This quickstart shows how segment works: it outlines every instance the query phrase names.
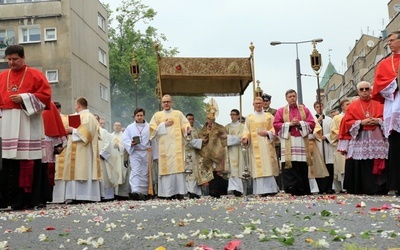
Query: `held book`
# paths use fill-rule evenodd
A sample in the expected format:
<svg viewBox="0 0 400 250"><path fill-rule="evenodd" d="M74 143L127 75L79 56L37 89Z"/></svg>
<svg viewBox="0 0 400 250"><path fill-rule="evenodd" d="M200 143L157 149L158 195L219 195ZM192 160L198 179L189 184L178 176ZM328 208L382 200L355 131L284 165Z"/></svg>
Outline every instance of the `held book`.
<svg viewBox="0 0 400 250"><path fill-rule="evenodd" d="M75 115L69 115L68 118L68 122L70 127L77 128L81 125L80 116L79 114Z"/></svg>

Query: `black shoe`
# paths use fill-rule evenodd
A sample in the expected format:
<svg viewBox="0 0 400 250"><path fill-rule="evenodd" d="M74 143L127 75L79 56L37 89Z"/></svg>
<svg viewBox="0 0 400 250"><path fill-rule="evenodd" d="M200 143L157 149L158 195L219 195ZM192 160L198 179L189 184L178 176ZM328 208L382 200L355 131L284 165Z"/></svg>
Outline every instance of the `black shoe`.
<svg viewBox="0 0 400 250"><path fill-rule="evenodd" d="M188 195L190 199L199 199L200 197L200 196L194 193L188 192Z"/></svg>
<svg viewBox="0 0 400 250"><path fill-rule="evenodd" d="M175 199L179 200L183 200L184 199L184 195L178 194L176 196L175 194Z"/></svg>
<svg viewBox="0 0 400 250"><path fill-rule="evenodd" d="M262 197L272 197L276 195L278 193L265 193L260 195Z"/></svg>
<svg viewBox="0 0 400 250"><path fill-rule="evenodd" d="M209 195L212 197L216 198L220 198L222 196L216 191L211 191Z"/></svg>
<svg viewBox="0 0 400 250"><path fill-rule="evenodd" d="M337 193L333 190L331 189L326 192L328 194L333 194Z"/></svg>
<svg viewBox="0 0 400 250"><path fill-rule="evenodd" d="M139 193L131 192L133 193L129 193L129 198L132 200L141 200L140 194Z"/></svg>
<svg viewBox="0 0 400 250"><path fill-rule="evenodd" d="M242 195L242 193L236 190L233 190L233 193L235 197L241 197Z"/></svg>

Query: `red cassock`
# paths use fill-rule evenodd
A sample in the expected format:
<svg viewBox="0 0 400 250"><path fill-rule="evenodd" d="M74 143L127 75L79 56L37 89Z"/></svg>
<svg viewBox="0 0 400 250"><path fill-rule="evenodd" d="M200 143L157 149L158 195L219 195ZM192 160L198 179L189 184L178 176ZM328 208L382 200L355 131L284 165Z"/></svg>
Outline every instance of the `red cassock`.
<svg viewBox="0 0 400 250"><path fill-rule="evenodd" d="M66 136L67 134L64 126L59 112L57 108L52 101L50 104L50 109L48 110L44 110L42 114L43 115L44 125L44 131L46 136L53 137L59 137Z"/></svg>
<svg viewBox="0 0 400 250"><path fill-rule="evenodd" d="M379 101L383 103L384 102L384 98L380 95L380 91L381 91L387 87L397 76L399 67L400 58L400 54L395 54L383 60L379 63L375 73L374 83L372 93L372 99Z"/></svg>
<svg viewBox="0 0 400 250"><path fill-rule="evenodd" d="M340 126L340 130L339 139L342 140L351 140L351 136L349 131L353 125L357 120L362 120L366 118L365 114L362 109L366 110L366 108L368 101L363 100L359 99L351 103L348 108L341 122ZM370 100L371 104L370 104L372 109L371 112L370 117L383 119L383 104L379 102L374 100ZM376 125L372 126L363 126L362 129L365 130L373 130L378 126Z"/></svg>
<svg viewBox="0 0 400 250"><path fill-rule="evenodd" d="M0 91L3 101L0 105L0 109L21 109L21 105L18 103L14 103L9 97L10 95L27 93L31 93L43 103L47 107L44 109L49 109L51 101L51 88L46 79L44 75L38 70L30 67L27 69L25 77L23 81L20 81L23 77L25 69L29 66L24 65L18 72L10 72L10 79L8 79L8 71L4 72L0 75ZM10 85L14 82L18 83L18 88L15 92L10 90Z"/></svg>

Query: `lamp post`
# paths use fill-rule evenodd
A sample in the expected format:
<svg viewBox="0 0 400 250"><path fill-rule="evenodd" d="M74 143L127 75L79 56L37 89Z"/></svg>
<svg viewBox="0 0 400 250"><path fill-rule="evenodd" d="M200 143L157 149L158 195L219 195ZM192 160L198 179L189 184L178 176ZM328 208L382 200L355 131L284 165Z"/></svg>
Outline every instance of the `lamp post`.
<svg viewBox="0 0 400 250"><path fill-rule="evenodd" d="M315 39L303 41L293 42L271 41L270 45L273 46L284 44L295 44L296 46L296 70L297 88L298 102L301 103L303 103L302 89L301 77L300 66L300 60L298 56L298 44L307 43L311 42L314 43L318 43L323 41L323 39L321 38L317 38Z"/></svg>
<svg viewBox="0 0 400 250"><path fill-rule="evenodd" d="M138 84L139 70L139 66L136 60L136 57L133 51L132 56L132 61L130 65L130 73L133 79L134 79L135 87L135 108L138 108L138 100L137 96L138 88L137 82Z"/></svg>
<svg viewBox="0 0 400 250"><path fill-rule="evenodd" d="M321 55L316 48L317 41L313 41L312 43L313 47L313 50L310 56L311 67L316 75L317 79L317 99L320 108L320 112L322 113L318 114L323 117L322 105L321 98L321 93L319 78L320 69L322 65ZM322 141L322 153L324 161L325 163L326 161L325 156L325 152L324 141ZM321 133L324 134L323 127L323 118L320 123L321 123Z"/></svg>

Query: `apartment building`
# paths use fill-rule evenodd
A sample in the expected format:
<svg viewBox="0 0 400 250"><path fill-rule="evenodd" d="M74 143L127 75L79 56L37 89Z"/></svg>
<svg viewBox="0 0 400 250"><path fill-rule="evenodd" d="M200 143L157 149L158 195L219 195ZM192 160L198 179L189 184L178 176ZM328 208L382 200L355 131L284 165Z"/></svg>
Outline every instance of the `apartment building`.
<svg viewBox="0 0 400 250"><path fill-rule="evenodd" d="M356 41L354 46L346 58L347 68L343 75L336 73L324 75L327 79L327 81L320 85L325 94L323 101L327 114L330 110L339 109L339 104L341 100L345 98L350 99L357 94L356 84L361 81L365 80L373 84L376 67L380 61L390 55L391 52L386 43L388 34L394 31L400 30L400 0L392 0L387 4L388 10L389 22L384 30L382 30L380 38L364 34Z"/></svg>
<svg viewBox="0 0 400 250"><path fill-rule="evenodd" d="M76 98L82 96L88 99L90 111L96 113L110 121L111 115L108 56L108 37L107 12L103 5L97 0L0 0L0 59L0 72L8 68L4 55L5 46L13 44L24 45L27 65L40 69L46 76L52 87L52 99L61 103L63 113L69 114L74 112L74 103Z"/></svg>

